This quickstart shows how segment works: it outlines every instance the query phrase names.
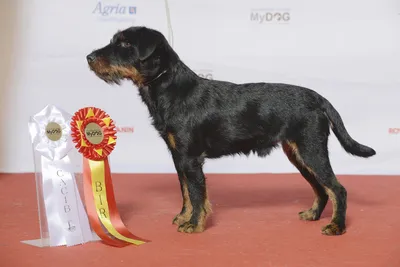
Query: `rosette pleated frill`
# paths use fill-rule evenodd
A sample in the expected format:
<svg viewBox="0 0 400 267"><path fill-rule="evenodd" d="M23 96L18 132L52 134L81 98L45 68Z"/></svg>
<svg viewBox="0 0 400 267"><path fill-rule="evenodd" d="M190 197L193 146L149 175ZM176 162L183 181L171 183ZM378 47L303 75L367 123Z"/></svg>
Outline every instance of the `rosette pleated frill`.
<svg viewBox="0 0 400 267"><path fill-rule="evenodd" d="M70 125L71 115L56 106L48 105L38 113L31 117L29 124L29 130L35 158L35 163L38 201L39 205L39 218L45 222L41 221L41 238L49 241L43 246L58 246L65 245L70 246L85 243L94 240L90 227L87 215L80 197L74 173L73 167L69 154L73 148Z"/></svg>
<svg viewBox="0 0 400 267"><path fill-rule="evenodd" d="M71 135L76 148L83 156L83 169L85 200L90 223L93 229L103 242L109 245L120 247L126 246L130 244L140 245L150 241L134 235L128 230L122 221L117 208L114 193L111 174L108 157L115 147L117 138L115 126L113 121L106 112L96 107L87 107L77 111L72 118L71 125Z"/></svg>

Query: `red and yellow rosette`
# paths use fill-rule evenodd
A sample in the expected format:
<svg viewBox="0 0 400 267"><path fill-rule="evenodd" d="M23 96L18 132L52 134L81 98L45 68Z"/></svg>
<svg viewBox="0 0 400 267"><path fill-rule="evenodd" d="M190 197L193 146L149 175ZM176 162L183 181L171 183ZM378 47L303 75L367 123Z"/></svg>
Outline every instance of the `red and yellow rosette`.
<svg viewBox="0 0 400 267"><path fill-rule="evenodd" d="M126 227L121 219L116 205L108 158L116 144L116 132L113 120L103 110L93 107L87 107L77 111L72 118L71 125L72 139L77 149L83 156L83 165L84 191L86 206L90 223L93 229L103 242L109 245L119 247L123 247L131 244L140 245L150 241L138 237L132 234Z"/></svg>

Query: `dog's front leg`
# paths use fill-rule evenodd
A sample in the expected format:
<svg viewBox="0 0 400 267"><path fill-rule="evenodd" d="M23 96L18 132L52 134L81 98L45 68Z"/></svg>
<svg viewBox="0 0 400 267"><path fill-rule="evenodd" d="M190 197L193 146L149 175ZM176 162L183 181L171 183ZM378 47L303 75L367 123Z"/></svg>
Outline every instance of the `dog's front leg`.
<svg viewBox="0 0 400 267"><path fill-rule="evenodd" d="M202 168L203 160L199 158L187 158L183 157L179 164L183 170L183 178L181 183L183 188L182 193L184 201L184 206L185 212L183 212L185 220L181 221L178 228L178 231L187 233L202 232L205 230L206 221L211 212L211 206L208 198L205 177ZM191 212L186 213L187 210L191 210ZM186 198L186 207L185 204L185 196ZM189 219L189 214L191 215Z"/></svg>
<svg viewBox="0 0 400 267"><path fill-rule="evenodd" d="M179 179L182 196L182 200L183 202L181 212L175 216L173 220L173 224L175 224L179 226L189 221L192 215L193 208L189 196L187 181L187 179L184 173L182 162L180 158L177 154L173 152L173 159L178 176Z"/></svg>

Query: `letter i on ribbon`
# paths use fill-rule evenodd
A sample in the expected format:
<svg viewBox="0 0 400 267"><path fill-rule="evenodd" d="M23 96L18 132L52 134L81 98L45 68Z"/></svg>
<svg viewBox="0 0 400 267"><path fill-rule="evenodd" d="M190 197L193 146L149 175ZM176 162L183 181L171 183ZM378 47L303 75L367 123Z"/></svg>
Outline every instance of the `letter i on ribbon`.
<svg viewBox="0 0 400 267"><path fill-rule="evenodd" d="M118 247L123 247L131 244L140 245L150 241L138 237L132 234L123 223L117 210L108 157L116 145L116 132L113 120L103 110L93 107L89 107L78 110L74 115L71 122L72 138L76 148L83 156L84 191L86 206L91 226L104 243L110 245ZM107 230L109 234L104 231Z"/></svg>
<svg viewBox="0 0 400 267"><path fill-rule="evenodd" d="M40 159L40 165L36 166L37 172L41 173L41 179L37 179L39 188L38 194L40 203L44 203L44 207L47 229L41 229L48 231L49 246L58 246L65 245L70 246L85 243L94 240L90 227L87 215L80 197L73 170L68 153L73 149L73 145L70 133L70 121L72 116L66 112L52 105L48 105L42 111L31 117L29 124L29 129L34 152Z"/></svg>

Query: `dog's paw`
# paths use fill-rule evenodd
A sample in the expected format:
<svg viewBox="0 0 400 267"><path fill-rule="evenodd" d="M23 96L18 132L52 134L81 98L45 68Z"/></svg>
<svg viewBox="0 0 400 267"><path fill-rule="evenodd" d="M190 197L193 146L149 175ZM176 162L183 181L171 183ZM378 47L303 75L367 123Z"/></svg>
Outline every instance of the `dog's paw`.
<svg viewBox="0 0 400 267"><path fill-rule="evenodd" d="M316 211L312 209L308 209L310 210L304 210L306 211L299 212L299 218L300 220L311 221L315 221L319 219L319 217Z"/></svg>
<svg viewBox="0 0 400 267"><path fill-rule="evenodd" d="M182 224L178 227L178 232L187 233L199 233L204 231L204 227L200 226L201 225L196 225L190 222L186 222Z"/></svg>
<svg viewBox="0 0 400 267"><path fill-rule="evenodd" d="M180 214L177 214L174 218L172 222L172 224L178 225L178 226L183 224L189 221L190 217L189 219L188 216L178 213Z"/></svg>
<svg viewBox="0 0 400 267"><path fill-rule="evenodd" d="M340 227L335 223L330 223L322 228L322 234L331 236L334 235L341 235L345 233L346 231L345 227Z"/></svg>

